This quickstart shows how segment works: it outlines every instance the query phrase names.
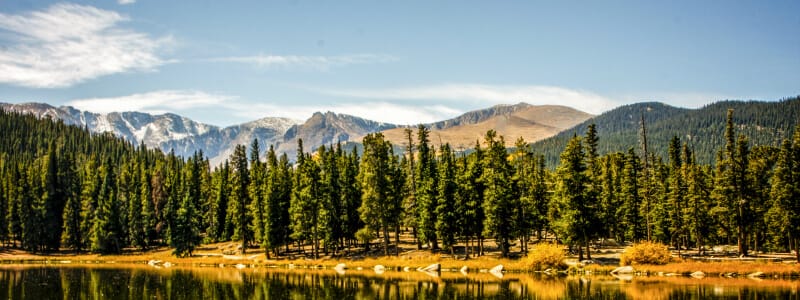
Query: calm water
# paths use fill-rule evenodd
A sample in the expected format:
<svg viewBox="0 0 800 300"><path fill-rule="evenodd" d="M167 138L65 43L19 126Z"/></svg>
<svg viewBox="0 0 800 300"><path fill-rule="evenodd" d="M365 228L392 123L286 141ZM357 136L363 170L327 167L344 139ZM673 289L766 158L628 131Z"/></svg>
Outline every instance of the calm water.
<svg viewBox="0 0 800 300"><path fill-rule="evenodd" d="M155 269L138 266L124 267L61 266L57 267L35 266L0 266L0 299L343 299L650 299L800 299L797 281L706 278L702 279L682 278L637 278L631 281L622 281L609 277L541 277L518 274L508 274L501 280L483 272L466 276L456 273L443 273L439 279L417 272L389 272L379 275L365 271L350 271L344 276L331 271L312 271L269 269L249 269L239 270L227 268L173 269Z"/></svg>

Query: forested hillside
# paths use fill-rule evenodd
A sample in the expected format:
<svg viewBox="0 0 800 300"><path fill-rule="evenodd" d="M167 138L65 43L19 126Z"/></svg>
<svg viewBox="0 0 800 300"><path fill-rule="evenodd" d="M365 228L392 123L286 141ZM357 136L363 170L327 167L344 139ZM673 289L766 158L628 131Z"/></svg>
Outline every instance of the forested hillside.
<svg viewBox="0 0 800 300"><path fill-rule="evenodd" d="M661 146L656 138L650 146L667 148L667 157L641 156L631 147L627 151L602 154L600 145L608 142L595 125L588 125L585 135L575 136L566 141L555 172L545 166L545 158L522 139L516 140L515 149L509 153L503 136L490 129L469 154L457 153L448 144L433 146L430 129L421 126L409 132L408 145L397 149L380 132L365 135L362 154L344 151L339 144L320 147L312 154L304 150L302 138L297 141L298 160L291 165L285 154L278 158L273 146L264 151L257 140L236 147L226 162L212 168L200 152L186 158L137 147L109 135L92 135L86 130L50 120L0 111L0 244L35 252L64 250L117 253L126 248L172 247L176 256L188 256L202 242L235 241L242 244L242 253L255 246L272 256L303 247L310 258L355 248L363 251L379 240L384 255L398 254L400 228L411 228L419 248L454 252L457 245L468 245L466 255L482 255L485 240L505 257L512 256L512 243L525 253L529 242L550 236L578 251L579 259L590 258L589 242L601 238L625 242L651 240L702 252L708 245L739 244L739 254L747 256L750 250L787 252L800 246L800 130L767 146L754 146L747 133L751 125L743 125L735 120L763 119L765 114L779 119L775 108L742 109L759 103L744 103L739 109L750 113L738 118L735 109L725 111L720 139L716 165L699 163L691 141L675 135ZM797 98L778 105L797 106ZM782 111L791 116L798 111Z"/></svg>
<svg viewBox="0 0 800 300"><path fill-rule="evenodd" d="M747 135L753 145L765 145L778 146L781 140L793 134L794 126L800 119L800 96L776 102L750 101L727 101L717 102L698 109L677 108L662 103L654 102L639 103L622 106L590 119L553 137L537 142L532 145L535 152L544 154L549 166L554 167L558 162L558 156L564 149L569 139L574 135L584 135L589 124L595 124L599 135L603 137L598 144L598 151L602 154L617 152L625 152L632 147L641 154L641 120L644 119L649 150L657 156L665 159L667 155L667 146L670 139L675 135L687 141L694 150L699 163L707 164L715 161L717 152L724 144L723 134L727 109L734 109L734 124L741 133Z"/></svg>

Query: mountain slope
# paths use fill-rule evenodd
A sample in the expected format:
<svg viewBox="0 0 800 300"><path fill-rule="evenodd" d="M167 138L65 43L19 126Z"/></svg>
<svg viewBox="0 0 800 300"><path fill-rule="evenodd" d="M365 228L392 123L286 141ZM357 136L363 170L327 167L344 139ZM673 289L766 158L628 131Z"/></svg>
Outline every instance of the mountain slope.
<svg viewBox="0 0 800 300"><path fill-rule="evenodd" d="M537 106L524 103L513 105L498 105L485 109L468 112L455 118L430 124L425 124L431 131L430 139L435 144L449 143L456 149L466 149L474 147L476 141L482 141L485 134L489 129L493 129L503 136L507 146L512 146L518 137L523 137L527 142L537 141L554 135L591 117L593 115L564 106L550 105ZM405 145L404 128L397 128L384 131L384 135L395 145Z"/></svg>
<svg viewBox="0 0 800 300"><path fill-rule="evenodd" d="M316 112L307 120L304 123L295 125L287 130L277 148L278 152L287 153L291 157L296 156L297 144L298 139L303 139L304 151L310 152L322 145L327 145L339 142L345 142L349 141L360 142L362 137L369 133L382 131L387 129L396 128L397 125L373 121L349 115L330 112L322 113Z"/></svg>
<svg viewBox="0 0 800 300"><path fill-rule="evenodd" d="M596 123L599 140L598 149L601 154L626 150L632 147L640 151L640 119L644 117L647 133L648 147L655 155L665 158L668 142L673 136L678 136L682 142L688 142L694 148L697 161L703 163L712 163L719 149L724 146L723 132L725 127L727 110L733 108L737 134L747 135L751 145L775 145L783 138L791 136L800 117L800 96L776 102L748 101L724 101L711 104L698 109L677 108L662 103L652 102L639 103L622 106L597 116L552 137L532 144L534 151L544 154L550 166L556 165L567 142L574 134L584 135L589 124Z"/></svg>

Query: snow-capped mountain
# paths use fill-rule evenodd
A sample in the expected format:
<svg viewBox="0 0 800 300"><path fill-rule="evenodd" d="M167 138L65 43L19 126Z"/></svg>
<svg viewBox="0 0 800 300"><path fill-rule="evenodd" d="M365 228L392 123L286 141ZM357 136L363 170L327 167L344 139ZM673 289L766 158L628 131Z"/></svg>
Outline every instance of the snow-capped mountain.
<svg viewBox="0 0 800 300"><path fill-rule="evenodd" d="M340 142L359 142L368 133L381 132L396 145L404 144L404 126L378 122L349 115L331 112L315 113L304 122L285 118L269 117L238 125L222 128L197 122L175 114L152 115L140 112L131 112L100 114L80 110L67 106L56 107L40 103L8 104L0 103L0 109L63 120L66 124L77 125L96 133L111 132L135 144L143 143L151 148L158 148L165 152L173 151L178 155L187 157L200 149L214 167L231 156L236 145L250 145L256 138L263 153L273 144L278 154L287 154L291 160L295 158L299 139L303 139L304 151L312 152L322 145L330 145ZM494 129L500 134L508 137L507 142L513 143L519 136L530 142L552 136L593 116L565 106L549 105L531 105L522 103L513 105L500 105L468 112L455 118L425 125L432 129L431 136L438 143L447 143L462 148L470 148L489 129Z"/></svg>
<svg viewBox="0 0 800 300"><path fill-rule="evenodd" d="M169 113L159 115L137 112L129 112L101 114L78 110L69 106L54 107L48 104L36 103L12 104L0 103L0 109L62 120L66 124L84 127L94 133L111 132L137 145L143 143L151 148L158 148L165 152L174 150L176 154L184 156L192 155L195 151L202 150L214 165L228 157L235 145L240 144L249 145L253 139L258 139L262 147L281 141L287 130L300 121L284 118L266 118L234 126L223 128L194 121L188 118Z"/></svg>

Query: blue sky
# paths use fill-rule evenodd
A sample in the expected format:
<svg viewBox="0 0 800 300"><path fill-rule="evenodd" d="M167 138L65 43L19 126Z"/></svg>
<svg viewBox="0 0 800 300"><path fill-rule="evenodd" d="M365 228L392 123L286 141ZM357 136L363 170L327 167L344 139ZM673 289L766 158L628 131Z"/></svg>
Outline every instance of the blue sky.
<svg viewBox="0 0 800 300"><path fill-rule="evenodd" d="M386 122L410 124L453 117L466 111L504 103L561 104L598 114L622 104L643 101L660 101L677 106L696 107L722 99L754 99L771 100L800 95L800 1L785 1L315 1L199 1L112 0L79 2L0 1L0 102L43 102L99 112L136 110L156 113L173 112L210 124L226 126L273 115L303 120L316 111L334 111Z"/></svg>

